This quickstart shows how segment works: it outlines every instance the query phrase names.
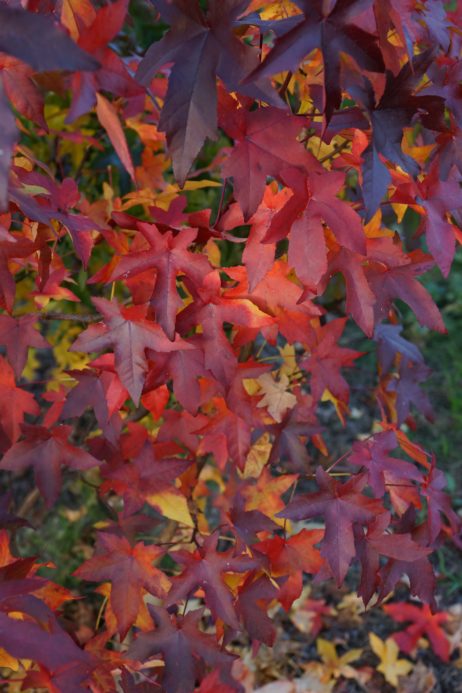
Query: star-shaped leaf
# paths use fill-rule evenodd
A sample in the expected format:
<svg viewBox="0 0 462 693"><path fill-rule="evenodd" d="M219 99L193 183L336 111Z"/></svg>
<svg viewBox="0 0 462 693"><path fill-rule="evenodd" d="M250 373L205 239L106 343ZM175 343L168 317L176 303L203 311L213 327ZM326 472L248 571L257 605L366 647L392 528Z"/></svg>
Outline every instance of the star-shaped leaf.
<svg viewBox="0 0 462 693"><path fill-rule="evenodd" d="M205 540L204 545L193 553L183 551L172 554L172 558L185 566L183 573L178 577L174 579L172 587L168 595L166 606L170 606L187 597L200 587L204 590L206 602L215 618L220 618L228 625L237 630L240 628L233 603L232 593L226 585L223 579L223 573L239 572L239 573L254 569L261 565L261 559L253 558L248 555L236 555L232 549L224 552L217 552L218 532L216 532Z"/></svg>
<svg viewBox="0 0 462 693"><path fill-rule="evenodd" d="M199 630L198 626L203 613L203 609L191 611L184 616L173 617L164 609L150 605L149 609L156 626L154 631L140 634L130 648L128 652L129 657L138 661L146 661L155 655L162 654L165 664L162 686L166 693L194 693L199 663L204 662L209 666L221 673L221 677L232 682L230 670L235 657L218 647L216 640L212 635L207 635Z"/></svg>
<svg viewBox="0 0 462 693"><path fill-rule="evenodd" d="M22 424L21 429L26 438L14 444L3 457L0 462L0 468L12 471L22 471L33 465L37 485L48 506L52 506L58 496L61 486L61 466L65 465L75 469L84 470L99 465L101 462L81 448L74 447L68 441L72 428L68 426L57 426L50 430L44 427Z"/></svg>
<svg viewBox="0 0 462 693"><path fill-rule="evenodd" d="M112 348L115 355L115 367L121 381L134 401L138 405L144 384L147 365L145 350L149 348L154 351L167 352L183 349L193 348L185 342L177 337L174 341L170 341L159 326L154 323L144 319L143 311L138 308L122 310L116 303L100 298L96 298L92 300L105 319L106 326L100 325L93 325L80 335L70 348L71 351L83 351L89 353Z"/></svg>
<svg viewBox="0 0 462 693"><path fill-rule="evenodd" d="M383 511L383 507L379 501L371 499L361 493L367 482L365 475L354 476L344 484L338 482L318 466L316 473L316 478L320 491L295 498L278 516L294 520L310 519L316 517L321 516L325 519L326 527L325 535L322 543L321 554L327 561L339 585L343 582L350 563L355 554L353 525L357 523L361 525L370 523L376 515Z"/></svg>
<svg viewBox="0 0 462 693"><path fill-rule="evenodd" d="M98 543L96 553L76 570L74 574L78 577L97 582L104 581L110 581L112 586L110 599L112 608L117 620L120 635L123 639L131 626L137 618L144 589L159 597L164 597L168 590L170 581L163 572L152 565L163 553L162 549L139 542L133 546L123 537L101 532L98 536Z"/></svg>

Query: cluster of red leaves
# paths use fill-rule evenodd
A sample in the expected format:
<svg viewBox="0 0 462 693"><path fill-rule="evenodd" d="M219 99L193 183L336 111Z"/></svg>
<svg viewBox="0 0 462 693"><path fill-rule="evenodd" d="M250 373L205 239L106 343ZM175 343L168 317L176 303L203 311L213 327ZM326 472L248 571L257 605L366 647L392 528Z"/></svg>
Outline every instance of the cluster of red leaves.
<svg viewBox="0 0 462 693"><path fill-rule="evenodd" d="M460 91L462 14L433 0L300 0L262 3L245 0L154 0L153 22L170 26L141 60L117 54L117 39L127 18L127 0L95 8L90 1L32 2L25 9L0 3L0 302L0 343L6 351L0 368L0 468L17 473L33 466L37 487L50 509L60 495L62 467L99 470L99 494L114 516L97 535L95 553L74 574L81 579L103 584L108 603L103 624L83 645L64 632L55 613L69 596L35 574L33 560L9 558L0 569L0 646L12 658L35 661L22 685L69 693L80 691L145 690L145 686L170 693L194 691L211 668L217 672L214 691L240 690L231 672L235 657L227 647L240 632L254 642L272 644L274 633L267 608L278 603L287 610L301 592L304 573L342 583L354 559L361 566L359 593L366 604L375 596L382 601L407 574L412 594L433 605L435 580L429 554L446 537L460 543L460 523L444 490L444 477L430 457L408 439L400 425L412 422L412 406L431 417L431 408L420 386L428 372L419 349L402 336L395 300L406 302L424 328L445 331L439 311L418 277L435 264L447 275L460 237L462 97ZM59 175L24 145L13 158L19 131L10 105L45 136L49 128L42 109L46 90L69 95L68 124L92 110L134 184L127 196L86 200L75 179ZM48 298L77 301L65 283L73 279L61 256L68 244L86 269L96 244L111 259L87 276L94 312L81 317L90 324L74 340L70 351L96 355L85 369L68 373L73 385L33 396L20 382L29 349L49 346L33 325L67 317L50 313L18 314L17 284L21 271L34 278L36 305L47 305ZM380 430L345 453L341 461L350 478L341 482L327 450L318 416L318 403L329 399L345 417L351 392L341 370L353 366L362 353L339 345L349 316L377 348ZM187 198L175 193L154 165L153 139L162 150L164 132L176 182L183 186L206 139L216 139L220 130L225 144L210 164L192 173L222 180L223 196L218 211L187 211ZM345 284L344 318L330 312L323 297L339 273ZM418 230L411 242L395 231L407 209L418 215ZM135 130L143 148L141 167L134 164L122 124ZM95 414L95 429L80 440L77 423L89 407ZM98 138L62 129L61 136L99 148ZM0 520L3 529L17 526L5 500ZM409 648L425 627L417 624L401 645ZM240 261L227 263L219 253L226 245ZM163 541L165 527L173 527L169 541ZM312 455L325 461L313 468Z"/></svg>

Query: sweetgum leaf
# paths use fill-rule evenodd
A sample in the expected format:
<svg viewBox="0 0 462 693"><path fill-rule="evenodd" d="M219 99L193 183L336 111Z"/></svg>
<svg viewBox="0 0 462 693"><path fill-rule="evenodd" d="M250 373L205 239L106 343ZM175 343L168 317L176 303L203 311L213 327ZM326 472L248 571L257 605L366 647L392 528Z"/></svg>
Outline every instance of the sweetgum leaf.
<svg viewBox="0 0 462 693"><path fill-rule="evenodd" d="M150 249L131 253L122 257L108 281L132 277L152 268L156 268L156 281L151 301L158 322L170 339L174 340L176 312L184 305L177 291L176 279L179 274L186 274L197 286L201 283L203 276L213 269L204 256L187 250L197 238L197 230L189 228L182 228L175 236L172 229L162 234L155 225L142 222L137 222L137 230L145 237Z"/></svg>
<svg viewBox="0 0 462 693"><path fill-rule="evenodd" d="M186 598L201 586L205 593L205 600L215 618L219 617L227 624L236 630L240 628L233 602L232 594L224 582L222 574L226 572L236 572L241 573L259 567L262 563L261 559L245 555L235 555L232 549L222 553L217 551L218 533L216 532L204 541L204 546L192 554L185 551L177 552L171 557L185 566L183 573L174 579L172 587L168 595L166 606L171 606L179 600Z"/></svg>
<svg viewBox="0 0 462 693"><path fill-rule="evenodd" d="M322 468L318 467L316 473L316 477L320 490L316 492L299 497L290 502L284 510L280 512L279 516L294 520L310 519L321 515L325 520L326 526L325 536L322 542L321 554L327 561L338 584L342 583L352 559L355 555L354 536L353 528L355 524L363 525L371 522L377 514L384 510L380 501L369 498L361 493L367 482L365 475L354 476L343 485L328 475Z"/></svg>
<svg viewBox="0 0 462 693"><path fill-rule="evenodd" d="M44 427L22 424L21 428L26 439L14 444L3 457L0 462L0 468L12 471L22 471L33 465L37 485L48 506L51 507L57 498L61 487L61 466L65 465L75 469L84 470L100 464L98 460L81 448L74 447L68 441L71 430L71 426L57 426L50 430Z"/></svg>
<svg viewBox="0 0 462 693"><path fill-rule="evenodd" d="M147 362L145 351L149 348L154 351L167 352L183 349L194 348L186 342L178 338L171 342L158 325L141 317L142 313L138 310L126 311L127 318L116 303L100 298L94 298L93 303L104 317L106 325L92 325L80 335L70 348L71 351L83 351L88 353L113 348L115 356L115 368L123 384L136 404L138 405L144 384L147 367Z"/></svg>
<svg viewBox="0 0 462 693"><path fill-rule="evenodd" d="M198 665L201 660L214 669L219 671L225 680L233 681L230 675L230 670L235 657L220 649L214 637L201 632L198 627L199 622L203 614L203 609L191 611L184 616L173 617L164 609L150 605L149 609L157 628L150 632L140 634L130 648L128 654L133 660L144 661L157 654L162 654L165 664L165 671L162 682L163 688L167 693L193 693L198 671Z"/></svg>
<svg viewBox="0 0 462 693"><path fill-rule="evenodd" d="M4 52L22 60L30 65L37 71L64 70L95 70L98 66L98 62L90 56L72 41L62 28L50 17L2 4L0 8L0 51Z"/></svg>
<svg viewBox="0 0 462 693"><path fill-rule="evenodd" d="M258 50L238 39L232 31L234 22L249 4L249 0L223 0L210 3L208 11L203 13L197 0L155 0L155 5L171 28L161 41L152 44L138 68L137 77L143 84L148 84L158 69L168 63L175 63L170 75L167 94L158 127L167 134L167 140L172 157L175 176L179 183L183 185L193 162L206 138L214 138L216 134L217 116L217 103L216 80L217 74L230 91L239 91L271 103L279 102L269 83L265 81L246 87L240 85L241 80L258 64Z"/></svg>
<svg viewBox="0 0 462 693"><path fill-rule="evenodd" d="M32 314L15 318L5 315L0 315L0 345L5 346L8 360L12 367L16 378L20 378L22 372L27 361L28 347L42 348L50 348L50 344L47 341L34 327L37 321L37 316Z"/></svg>
<svg viewBox="0 0 462 693"><path fill-rule="evenodd" d="M282 71L295 69L310 52L317 48L321 50L324 66L324 89L325 117L328 122L331 118L334 110L339 107L341 102L340 57L341 52L346 53L354 58L359 67L370 71L381 72L384 68L383 58L374 35L360 28L351 20L372 4L372 0L341 0L335 3L325 3L320 0L297 0L296 4L304 12L304 18L294 27L277 39L274 47L261 65L245 81L278 73Z"/></svg>
<svg viewBox="0 0 462 693"><path fill-rule="evenodd" d="M304 124L303 120L280 109L272 107L249 111L244 108L237 109L235 104L224 101L220 111L219 123L228 135L234 139L234 146L229 157L222 167L223 178L233 178L235 196L241 207L245 220L249 219L255 212L263 197L267 176L278 177L283 169L291 166L306 168L312 165L311 157L296 138Z"/></svg>
<svg viewBox="0 0 462 693"><path fill-rule="evenodd" d="M73 574L79 577L93 581L110 581L112 586L110 599L112 608L116 616L120 635L123 639L131 626L135 621L138 614L143 597L143 589L159 597L164 597L170 585L169 579L163 572L152 565L153 561L159 558L163 553L161 548L154 546L149 546L140 541L132 547L126 538L101 532L98 536L98 542L96 554L79 567Z"/></svg>

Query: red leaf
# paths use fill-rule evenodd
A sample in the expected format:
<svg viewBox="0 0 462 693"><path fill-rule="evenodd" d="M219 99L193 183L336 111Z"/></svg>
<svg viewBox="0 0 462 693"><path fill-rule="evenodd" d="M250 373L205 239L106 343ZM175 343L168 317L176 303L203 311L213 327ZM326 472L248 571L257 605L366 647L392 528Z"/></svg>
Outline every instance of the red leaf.
<svg viewBox="0 0 462 693"><path fill-rule="evenodd" d="M159 547L146 545L141 541L132 547L127 539L106 533L99 533L96 554L79 567L73 574L79 577L93 581L111 581L111 606L116 617L120 634L123 639L135 621L139 611L143 597L143 589L159 597L164 597L169 587L170 582L164 573L152 565L153 561L163 555L163 551Z"/></svg>
<svg viewBox="0 0 462 693"><path fill-rule="evenodd" d="M124 166L133 180L135 179L135 172L131 156L123 130L115 108L112 103L99 93L96 93L97 102L96 107L96 111L99 121L106 131L113 145L115 150Z"/></svg>
<svg viewBox="0 0 462 693"><path fill-rule="evenodd" d="M34 329L38 316L32 314L15 318L5 315L0 315L0 345L5 346L8 359L14 371L16 378L20 378L27 360L28 347L42 348L50 348L50 345L40 333Z"/></svg>
<svg viewBox="0 0 462 693"><path fill-rule="evenodd" d="M450 616L445 612L439 612L433 613L427 604L423 604L421 608L413 604L400 602L398 603L387 604L383 606L384 611L388 614L398 623L410 621L411 623L406 629L392 635L402 651L410 655L415 649L420 638L425 635L429 638L432 647L435 653L445 662L449 662L450 648L450 643L445 632L441 627L441 624L446 623Z"/></svg>
<svg viewBox="0 0 462 693"><path fill-rule="evenodd" d="M193 349L191 345L178 338L173 341L169 340L158 325L146 320L138 308L121 310L117 304L101 298L94 298L94 304L104 317L107 326L97 325L91 326L81 334L70 348L71 351L83 351L88 353L113 348L115 356L115 368L123 384L136 404L138 405L145 380L145 375L147 368L147 362L145 351L148 347L154 351L167 352L184 349Z"/></svg>
<svg viewBox="0 0 462 693"><path fill-rule="evenodd" d="M19 437L25 413L37 416L41 412L32 394L16 386L14 375L10 365L0 356L0 430L3 430L10 442L15 443Z"/></svg>

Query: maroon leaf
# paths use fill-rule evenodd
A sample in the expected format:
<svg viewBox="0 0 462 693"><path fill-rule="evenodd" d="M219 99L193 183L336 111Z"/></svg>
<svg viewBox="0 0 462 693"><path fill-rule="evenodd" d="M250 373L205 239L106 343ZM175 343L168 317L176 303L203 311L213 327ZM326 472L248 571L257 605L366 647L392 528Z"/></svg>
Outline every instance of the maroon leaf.
<svg viewBox="0 0 462 693"><path fill-rule="evenodd" d="M127 652L131 658L140 661L146 661L151 657L159 653L163 655L165 667L162 684L166 693L193 693L198 672L198 665L201 660L214 669L219 671L224 679L232 681L230 674L230 669L235 658L219 648L214 637L203 633L197 628L203 613L203 609L191 611L184 616L173 617L166 611L158 607L149 606L149 610L156 624L156 630L140 634Z"/></svg>
<svg viewBox="0 0 462 693"><path fill-rule="evenodd" d="M353 442L352 452L348 458L349 463L357 466L364 467L368 470L368 482L376 497L382 497L386 490L385 486L388 474L400 480L417 481L423 480L422 474L413 464L389 455L398 446L395 431L385 431L374 436L365 442Z"/></svg>
<svg viewBox="0 0 462 693"><path fill-rule="evenodd" d="M197 155L206 137L214 138L216 133L217 111L216 76L222 79L229 91L239 91L271 103L279 102L270 85L265 82L245 87L239 84L245 75L258 64L258 50L239 40L232 31L233 24L248 4L248 0L225 0L219 3L211 3L207 12L203 13L197 0L156 0L155 4L164 20L171 25L171 29L162 40L151 45L139 67L137 78L147 85L158 69L167 63L175 63L170 75L168 91L158 127L167 133L167 140L172 157L175 177L182 186Z"/></svg>
<svg viewBox="0 0 462 693"><path fill-rule="evenodd" d="M34 327L37 321L38 316L32 314L15 318L5 315L0 315L0 345L5 346L8 360L14 371L15 377L19 379L25 366L29 347L42 348L50 348L49 344L46 340Z"/></svg>
<svg viewBox="0 0 462 693"><path fill-rule="evenodd" d="M342 51L353 57L362 69L379 72L385 69L381 53L377 45L375 36L360 28L351 21L354 17L371 4L373 0L345 0L341 2L325 4L320 0L296 0L296 4L304 13L304 19L277 40L274 47L260 67L256 69L246 81L296 68L308 54L316 48L321 49L324 65L324 94L325 116L328 122L331 118L334 110L340 106L341 98L340 65L340 55Z"/></svg>
<svg viewBox="0 0 462 693"><path fill-rule="evenodd" d="M219 122L227 134L234 139L234 146L229 157L223 165L222 174L224 178L234 178L234 194L241 207L245 221L255 213L264 193L267 176L279 177L283 169L291 166L306 168L313 164L310 155L296 139L304 123L301 119L277 108L264 108L249 112L244 108L237 109L237 103L230 99L223 102Z"/></svg>
<svg viewBox="0 0 462 693"><path fill-rule="evenodd" d="M168 595L166 606L170 606L187 597L200 587L204 590L206 604L211 610L215 618L219 617L228 625L239 631L239 622L234 608L232 595L222 578L222 573L229 572L245 572L261 566L261 559L251 557L247 555L236 555L232 549L225 552L217 552L218 532L216 532L205 540L203 547L196 550L194 554L184 551L179 551L172 555L173 559L185 566L183 573L178 577L174 579L172 587Z"/></svg>
<svg viewBox="0 0 462 693"><path fill-rule="evenodd" d="M64 70L95 70L98 66L98 62L76 45L67 35L61 27L55 23L51 17L2 4L0 8L0 51L4 52L22 60L30 65L37 71Z"/></svg>
<svg viewBox="0 0 462 693"><path fill-rule="evenodd" d="M49 430L43 427L23 424L21 427L26 439L14 444L3 457L0 463L0 468L12 471L23 471L28 467L33 465L37 485L48 506L51 507L57 498L61 487L61 466L65 465L75 469L83 470L101 464L98 460L81 448L74 447L68 443L68 438L71 432L71 426L59 426Z"/></svg>
<svg viewBox="0 0 462 693"><path fill-rule="evenodd" d="M275 637L275 630L272 621L268 616L266 612L270 602L278 596L278 588L265 575L254 580L254 576L250 573L249 577L239 591L239 596L237 602L236 608L238 615L242 618L247 632L252 639L270 646L273 644Z"/></svg>
<svg viewBox="0 0 462 693"><path fill-rule="evenodd" d="M361 493L367 482L366 475L358 475L353 477L343 485L327 474L322 468L318 467L316 473L317 484L321 488L317 492L298 497L289 503L285 510L280 512L279 516L295 520L303 520L321 516L325 519L326 527L325 535L322 543L321 554L327 561L339 586L343 582L350 563L355 555L354 536L354 524L364 525L370 523L378 513L383 512L383 505L377 500L371 499Z"/></svg>

